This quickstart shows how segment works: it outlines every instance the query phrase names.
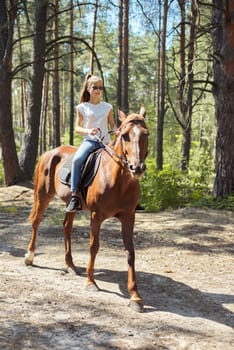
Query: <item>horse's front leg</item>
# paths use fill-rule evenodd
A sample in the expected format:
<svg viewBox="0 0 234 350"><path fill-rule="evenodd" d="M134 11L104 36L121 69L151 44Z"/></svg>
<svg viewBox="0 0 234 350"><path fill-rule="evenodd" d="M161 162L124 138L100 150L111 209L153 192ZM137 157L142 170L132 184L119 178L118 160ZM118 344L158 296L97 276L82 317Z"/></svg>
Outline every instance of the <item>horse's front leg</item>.
<svg viewBox="0 0 234 350"><path fill-rule="evenodd" d="M73 221L76 213L66 213L65 218L63 223L64 233L65 254L65 262L67 267L72 269L73 271L77 272L76 269L75 264L74 266L72 257L71 248L71 237L73 225Z"/></svg>
<svg viewBox="0 0 234 350"><path fill-rule="evenodd" d="M133 231L135 219L135 213L129 215L125 214L119 217L122 225L122 234L125 250L127 255L128 269L128 289L130 296L130 306L134 309L139 312L143 312L143 301L138 292L136 279L135 268L135 253L133 239Z"/></svg>
<svg viewBox="0 0 234 350"><path fill-rule="evenodd" d="M90 229L91 227L90 234L90 259L87 268L87 284L86 289L91 290L98 290L98 287L94 279L94 269L95 259L99 249L99 245L100 227L103 220L102 220L96 212L91 212L91 218Z"/></svg>

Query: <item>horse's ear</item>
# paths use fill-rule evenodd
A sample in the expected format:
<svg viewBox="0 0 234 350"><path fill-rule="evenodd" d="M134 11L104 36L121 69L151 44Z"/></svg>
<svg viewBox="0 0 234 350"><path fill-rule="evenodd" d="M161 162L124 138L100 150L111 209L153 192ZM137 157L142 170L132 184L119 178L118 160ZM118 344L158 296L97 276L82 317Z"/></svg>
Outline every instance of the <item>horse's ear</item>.
<svg viewBox="0 0 234 350"><path fill-rule="evenodd" d="M118 117L121 122L123 122L127 117L127 116L119 107L118 110Z"/></svg>
<svg viewBox="0 0 234 350"><path fill-rule="evenodd" d="M142 104L140 110L140 115L145 118L146 116L146 111L144 105L145 104Z"/></svg>

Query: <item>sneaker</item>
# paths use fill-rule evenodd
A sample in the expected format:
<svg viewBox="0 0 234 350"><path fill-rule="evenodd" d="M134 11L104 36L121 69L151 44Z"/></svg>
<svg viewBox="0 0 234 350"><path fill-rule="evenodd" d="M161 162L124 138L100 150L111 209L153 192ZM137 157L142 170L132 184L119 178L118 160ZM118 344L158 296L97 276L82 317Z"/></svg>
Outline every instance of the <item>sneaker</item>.
<svg viewBox="0 0 234 350"><path fill-rule="evenodd" d="M70 201L66 208L66 212L70 212L68 213L75 212L77 209L78 211L79 199L77 196L72 196Z"/></svg>

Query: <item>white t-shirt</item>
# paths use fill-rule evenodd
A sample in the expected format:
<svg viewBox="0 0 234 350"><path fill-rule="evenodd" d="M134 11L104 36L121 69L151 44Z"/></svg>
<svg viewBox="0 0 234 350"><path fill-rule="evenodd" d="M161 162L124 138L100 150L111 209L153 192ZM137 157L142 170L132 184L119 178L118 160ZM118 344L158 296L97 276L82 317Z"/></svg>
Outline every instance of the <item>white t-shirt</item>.
<svg viewBox="0 0 234 350"><path fill-rule="evenodd" d="M104 136L103 142L106 144L110 142L110 138L108 132L108 117L109 113L112 108L112 105L106 102L101 101L97 104L93 104L89 102L85 102L81 103L77 106L77 109L83 117L83 127L88 129L95 128L99 128L101 131L101 135L97 135L102 137ZM91 135L84 135L84 139L89 140L95 140L95 137Z"/></svg>

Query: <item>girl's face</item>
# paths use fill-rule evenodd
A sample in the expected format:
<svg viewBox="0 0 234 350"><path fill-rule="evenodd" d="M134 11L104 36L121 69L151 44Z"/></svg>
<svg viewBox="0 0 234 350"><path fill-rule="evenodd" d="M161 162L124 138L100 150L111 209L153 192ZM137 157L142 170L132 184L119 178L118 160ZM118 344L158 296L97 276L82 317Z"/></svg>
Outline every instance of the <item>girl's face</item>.
<svg viewBox="0 0 234 350"><path fill-rule="evenodd" d="M91 100L96 100L100 99L102 94L103 88L103 86L102 81L98 81L94 83L91 83L90 88L89 86L88 90L90 94L90 100L93 101Z"/></svg>

